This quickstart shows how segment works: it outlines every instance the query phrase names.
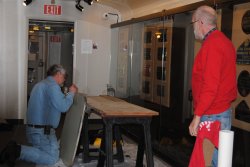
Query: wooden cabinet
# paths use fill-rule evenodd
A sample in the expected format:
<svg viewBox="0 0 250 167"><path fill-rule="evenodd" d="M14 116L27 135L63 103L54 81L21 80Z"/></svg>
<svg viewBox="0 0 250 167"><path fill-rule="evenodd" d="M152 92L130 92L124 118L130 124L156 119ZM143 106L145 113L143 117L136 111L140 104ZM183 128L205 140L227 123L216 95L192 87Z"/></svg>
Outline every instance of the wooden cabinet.
<svg viewBox="0 0 250 167"><path fill-rule="evenodd" d="M167 27L157 26L146 26L144 29L143 43L142 62L141 95L140 95L142 99L149 101L169 107L170 89L170 74L171 50L172 30L171 26Z"/></svg>

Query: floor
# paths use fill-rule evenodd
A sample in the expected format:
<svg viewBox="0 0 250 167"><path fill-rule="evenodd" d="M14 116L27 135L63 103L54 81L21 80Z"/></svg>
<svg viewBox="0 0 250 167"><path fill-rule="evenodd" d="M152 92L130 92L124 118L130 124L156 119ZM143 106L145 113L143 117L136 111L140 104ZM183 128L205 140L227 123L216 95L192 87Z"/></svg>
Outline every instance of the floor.
<svg viewBox="0 0 250 167"><path fill-rule="evenodd" d="M137 146L133 141L125 136L123 136L123 141L124 141L123 145L125 161L122 163L118 163L115 159L114 164L117 167L135 167L136 160L136 156ZM93 162L83 164L81 158L81 154L75 158L75 162L73 166L74 167L96 167L97 163L97 161L91 161ZM162 160L155 156L154 157L154 166L157 167L173 167ZM144 158L144 166L146 164L145 159L145 155Z"/></svg>
<svg viewBox="0 0 250 167"><path fill-rule="evenodd" d="M24 144L26 143L25 132L25 126L23 125L15 125L10 126L9 124L4 124L0 123L0 150L2 150L9 140L14 140L16 141L20 144ZM135 166L136 154L137 146L134 141L127 137L128 136L123 136L123 147L125 159L126 160L122 163L118 163L115 159L114 162L114 166L121 167L133 167ZM98 164L96 160L94 160L88 163L82 163L82 159L81 158L82 156L80 152L75 158L73 167L94 167ZM49 166L44 166L36 165L32 163L21 161L20 160L16 162L16 167L47 167ZM172 167L172 166L155 156L154 157L154 166L157 167ZM56 165L52 167L65 167L63 163L61 162L60 162ZM56 133L60 134L60 128ZM0 164L0 167L5 167L5 166ZM146 164L145 161L145 156L144 159L144 164Z"/></svg>

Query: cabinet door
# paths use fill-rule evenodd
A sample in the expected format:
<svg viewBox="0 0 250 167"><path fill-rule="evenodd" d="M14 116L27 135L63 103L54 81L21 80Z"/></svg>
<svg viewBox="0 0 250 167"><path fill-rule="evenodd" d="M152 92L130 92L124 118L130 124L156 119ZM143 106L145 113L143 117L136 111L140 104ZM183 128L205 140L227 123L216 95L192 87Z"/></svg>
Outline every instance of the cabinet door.
<svg viewBox="0 0 250 167"><path fill-rule="evenodd" d="M155 28L153 27L145 27L144 31L144 35L142 60L142 69L141 88L141 98L146 100L151 101L153 100L153 95L152 97L153 91L153 86L154 68L153 64L155 53L155 41L154 36Z"/></svg>
<svg viewBox="0 0 250 167"><path fill-rule="evenodd" d="M153 98L155 103L161 104L165 106L169 106L170 86L170 68L171 48L171 41L172 37L171 30L172 32L172 27L168 26L170 27L156 27L155 51L154 64L154 70L155 74L154 81L154 93Z"/></svg>
<svg viewBox="0 0 250 167"><path fill-rule="evenodd" d="M167 27L158 26L154 25L155 26L149 26L145 27L144 32L144 38L143 55L142 53L143 58L142 69L143 73L142 78L142 89L141 98L155 103L164 105L165 106L169 106L170 86L170 64L171 58L170 60L171 54L171 36L172 30L171 26Z"/></svg>

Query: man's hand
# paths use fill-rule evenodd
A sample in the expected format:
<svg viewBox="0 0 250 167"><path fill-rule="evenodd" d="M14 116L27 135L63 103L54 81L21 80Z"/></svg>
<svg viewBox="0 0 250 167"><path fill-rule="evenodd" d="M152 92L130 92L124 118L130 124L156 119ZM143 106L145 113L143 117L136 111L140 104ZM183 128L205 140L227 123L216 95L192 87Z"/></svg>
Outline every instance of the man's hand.
<svg viewBox="0 0 250 167"><path fill-rule="evenodd" d="M195 115L192 121L189 126L189 132L191 136L196 136L197 135L198 127L198 126L200 122L200 116Z"/></svg>
<svg viewBox="0 0 250 167"><path fill-rule="evenodd" d="M78 92L78 87L74 84L72 84L69 88L69 92L76 93Z"/></svg>

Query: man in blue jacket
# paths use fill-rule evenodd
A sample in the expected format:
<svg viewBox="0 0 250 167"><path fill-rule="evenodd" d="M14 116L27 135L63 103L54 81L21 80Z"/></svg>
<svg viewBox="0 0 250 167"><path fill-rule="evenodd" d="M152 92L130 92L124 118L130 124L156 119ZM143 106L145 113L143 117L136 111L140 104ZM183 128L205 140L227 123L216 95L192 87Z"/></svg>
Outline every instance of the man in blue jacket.
<svg viewBox="0 0 250 167"><path fill-rule="evenodd" d="M47 72L47 78L43 80L36 84L32 90L28 105L27 118L27 124L26 133L28 141L32 146L18 145L14 142L10 142L5 149L1 152L0 157L0 162L7 163L10 167L15 165L15 160L19 159L43 165L52 165L56 163L59 159L59 144L56 137L55 130L58 126L60 121L61 114L68 111L73 102L74 95L78 89L74 84L69 87L69 91L66 95L62 93L60 85L64 83L65 79L66 71L61 65L55 64L50 67Z"/></svg>

